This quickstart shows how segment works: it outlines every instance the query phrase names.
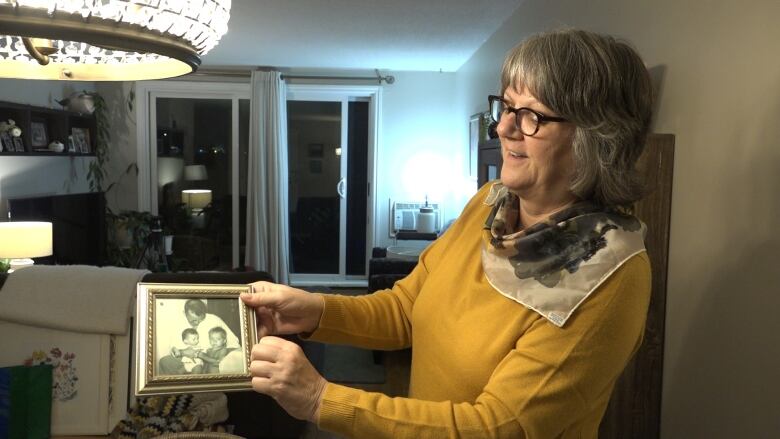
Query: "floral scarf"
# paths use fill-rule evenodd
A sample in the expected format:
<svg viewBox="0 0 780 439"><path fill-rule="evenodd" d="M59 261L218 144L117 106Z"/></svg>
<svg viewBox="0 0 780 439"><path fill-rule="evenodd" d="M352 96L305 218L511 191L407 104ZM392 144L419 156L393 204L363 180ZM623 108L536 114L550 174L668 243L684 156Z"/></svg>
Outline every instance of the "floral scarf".
<svg viewBox="0 0 780 439"><path fill-rule="evenodd" d="M501 294L535 311L560 328L579 306L591 293L629 258L645 250L644 243L645 225L636 218L613 208L604 207L589 201L581 201L526 229L519 229L519 198L500 183L494 183L484 203L493 206L483 232L482 265L488 281Z"/></svg>

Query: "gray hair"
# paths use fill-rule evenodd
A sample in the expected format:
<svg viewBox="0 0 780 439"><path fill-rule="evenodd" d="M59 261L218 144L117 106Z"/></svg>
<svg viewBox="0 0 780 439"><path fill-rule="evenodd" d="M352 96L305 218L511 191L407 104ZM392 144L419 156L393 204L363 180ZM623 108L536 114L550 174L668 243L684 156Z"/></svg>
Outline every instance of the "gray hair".
<svg viewBox="0 0 780 439"><path fill-rule="evenodd" d="M524 87L543 104L576 125L572 146L575 168L570 188L578 197L611 206L626 206L642 197L644 190L634 166L644 147L651 119L653 94L649 75L640 57L630 45L612 37L580 30L564 29L533 35L511 50L504 63L501 75L501 94L509 87L518 89Z"/></svg>

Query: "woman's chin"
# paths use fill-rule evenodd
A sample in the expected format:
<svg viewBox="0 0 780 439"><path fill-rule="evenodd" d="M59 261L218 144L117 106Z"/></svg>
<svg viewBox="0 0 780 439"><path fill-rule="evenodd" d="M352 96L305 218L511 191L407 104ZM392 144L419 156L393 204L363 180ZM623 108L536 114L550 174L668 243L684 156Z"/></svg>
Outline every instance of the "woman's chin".
<svg viewBox="0 0 780 439"><path fill-rule="evenodd" d="M522 191L528 187L530 183L523 176L513 175L513 173L504 173L502 170L502 174L500 178L501 183L511 191L516 192Z"/></svg>

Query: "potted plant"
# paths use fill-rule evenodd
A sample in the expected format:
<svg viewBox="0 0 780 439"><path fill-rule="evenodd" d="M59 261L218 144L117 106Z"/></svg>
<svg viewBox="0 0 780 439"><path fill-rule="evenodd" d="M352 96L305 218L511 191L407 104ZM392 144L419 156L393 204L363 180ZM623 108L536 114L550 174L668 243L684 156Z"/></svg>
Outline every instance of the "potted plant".
<svg viewBox="0 0 780 439"><path fill-rule="evenodd" d="M108 210L107 217L109 234L107 254L112 266L135 267L146 247L147 239L151 232L151 225L153 217L150 212L124 211L116 214Z"/></svg>

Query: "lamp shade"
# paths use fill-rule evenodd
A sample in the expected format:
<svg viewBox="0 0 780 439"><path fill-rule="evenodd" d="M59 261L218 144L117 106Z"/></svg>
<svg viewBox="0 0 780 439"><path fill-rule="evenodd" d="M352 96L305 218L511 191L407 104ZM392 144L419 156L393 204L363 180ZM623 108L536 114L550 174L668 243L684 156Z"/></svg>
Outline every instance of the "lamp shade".
<svg viewBox="0 0 780 439"><path fill-rule="evenodd" d="M0 0L0 77L10 78L101 81L106 80L134 80L157 79L181 75L195 71L201 62L201 56L209 52L227 31L231 5L231 0L88 0Z"/></svg>
<svg viewBox="0 0 780 439"><path fill-rule="evenodd" d="M53 254L52 241L52 222L4 222L0 224L0 258L12 259L19 258L29 258L47 256Z"/></svg>
<svg viewBox="0 0 780 439"><path fill-rule="evenodd" d="M157 161L158 171L158 184L160 188L166 185L166 184L178 182L182 177L184 166L184 161L182 158L174 157L158 157Z"/></svg>
<svg viewBox="0 0 780 439"><path fill-rule="evenodd" d="M208 177L207 171L205 165L189 165L185 167L184 172L185 180L189 181L193 181L206 180Z"/></svg>
<svg viewBox="0 0 780 439"><path fill-rule="evenodd" d="M202 209L211 203L212 199L212 190L196 189L192 189L190 190L182 190L182 202L186 204L188 208L193 209Z"/></svg>

